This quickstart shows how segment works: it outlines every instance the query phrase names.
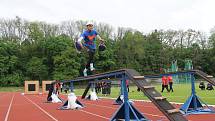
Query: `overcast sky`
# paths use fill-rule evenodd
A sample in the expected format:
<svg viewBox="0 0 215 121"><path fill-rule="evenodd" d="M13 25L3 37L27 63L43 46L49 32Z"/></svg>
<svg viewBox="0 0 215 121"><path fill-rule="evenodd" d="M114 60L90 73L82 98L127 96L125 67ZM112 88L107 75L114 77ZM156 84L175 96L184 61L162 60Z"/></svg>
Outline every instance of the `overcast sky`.
<svg viewBox="0 0 215 121"><path fill-rule="evenodd" d="M124 27L130 27L138 30L144 32L149 32L155 29L165 29L163 30L172 29L183 29L185 30L190 28L208 33L215 25L215 0L0 0L0 18L15 18L15 15L32 21L36 20L40 21L44 21L52 23L60 23L61 21L72 20L94 20L94 21L107 23L111 25L115 28L119 26Z"/></svg>

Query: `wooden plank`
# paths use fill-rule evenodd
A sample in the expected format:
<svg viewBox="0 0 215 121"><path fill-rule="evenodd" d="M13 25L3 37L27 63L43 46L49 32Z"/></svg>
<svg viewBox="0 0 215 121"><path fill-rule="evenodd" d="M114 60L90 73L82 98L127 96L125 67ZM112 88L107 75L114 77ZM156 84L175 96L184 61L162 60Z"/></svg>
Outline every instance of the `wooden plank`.
<svg viewBox="0 0 215 121"><path fill-rule="evenodd" d="M180 112L179 109L170 109L172 110L167 110L167 111L169 114L176 113Z"/></svg>
<svg viewBox="0 0 215 121"><path fill-rule="evenodd" d="M39 81L25 81L25 94L39 94ZM31 85L32 84L35 85L35 91L29 91L28 89L30 84Z"/></svg>
<svg viewBox="0 0 215 121"><path fill-rule="evenodd" d="M213 76L211 75L209 75L205 77L209 78L213 78Z"/></svg>
<svg viewBox="0 0 215 121"><path fill-rule="evenodd" d="M143 86L144 89L156 88L154 86Z"/></svg>
<svg viewBox="0 0 215 121"><path fill-rule="evenodd" d="M55 82L53 81L47 80L49 81L43 80L42 83L42 93L47 94L45 93L49 93L48 92L46 89L47 84L52 84L50 83Z"/></svg>
<svg viewBox="0 0 215 121"><path fill-rule="evenodd" d="M144 76L133 76L134 79L144 79Z"/></svg>
<svg viewBox="0 0 215 121"><path fill-rule="evenodd" d="M163 96L159 97L154 97L155 100L163 100L167 98L165 97L161 97Z"/></svg>

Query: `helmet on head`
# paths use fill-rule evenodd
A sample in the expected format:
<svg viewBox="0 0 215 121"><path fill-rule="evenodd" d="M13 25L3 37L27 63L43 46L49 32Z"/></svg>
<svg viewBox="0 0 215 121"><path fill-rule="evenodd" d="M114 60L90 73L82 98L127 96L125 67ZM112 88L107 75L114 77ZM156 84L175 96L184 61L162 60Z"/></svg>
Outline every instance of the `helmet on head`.
<svg viewBox="0 0 215 121"><path fill-rule="evenodd" d="M93 22L88 22L87 21L86 26L91 25L93 25Z"/></svg>

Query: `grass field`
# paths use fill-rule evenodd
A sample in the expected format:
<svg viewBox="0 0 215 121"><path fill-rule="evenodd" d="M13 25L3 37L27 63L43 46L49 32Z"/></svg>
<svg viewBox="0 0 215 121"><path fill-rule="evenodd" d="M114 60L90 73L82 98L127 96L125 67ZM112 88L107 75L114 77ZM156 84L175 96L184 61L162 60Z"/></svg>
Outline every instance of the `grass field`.
<svg viewBox="0 0 215 121"><path fill-rule="evenodd" d="M165 97L167 97L167 100L173 102L177 102L184 103L188 98L191 94L191 85L189 84L175 84L173 88L174 88L174 92L167 92L166 90L161 94ZM206 90L203 91L198 88L198 84L196 84L196 93L200 98L203 101L208 104L215 105L215 90L210 91ZM147 100L149 99L141 92L137 92L137 87L135 86L131 86L130 88L129 97L130 99ZM115 98L119 96L120 87L112 87L111 90L111 95L107 96L110 97ZM84 90L82 89L78 89L76 90L75 91L76 95L82 95L82 94ZM161 90L161 85L155 85L156 90L160 92ZM100 94L99 94L98 96L104 96Z"/></svg>
<svg viewBox="0 0 215 121"><path fill-rule="evenodd" d="M174 91L173 93L171 92L168 93L166 90L161 94L165 97L167 97L167 100L173 102L177 102L184 103L188 98L191 94L191 85L189 84L176 84L174 86L173 84ZM204 102L208 104L215 105L215 90L210 91L206 90L203 91L198 88L198 84L196 84L196 93ZM137 92L137 87L133 86L130 86L129 98L132 99L144 100L148 100L148 98L141 92ZM22 87L0 87L0 92L24 92L24 88ZM119 87L112 87L111 90L111 95L105 97L110 97L114 98L118 97L120 92L119 93L120 89ZM82 95L84 91L84 89L76 89L74 90L76 95ZM161 85L155 85L156 90L160 92L161 90ZM104 96L100 94L99 94L98 96Z"/></svg>
<svg viewBox="0 0 215 121"><path fill-rule="evenodd" d="M0 87L0 92L24 92L24 87Z"/></svg>

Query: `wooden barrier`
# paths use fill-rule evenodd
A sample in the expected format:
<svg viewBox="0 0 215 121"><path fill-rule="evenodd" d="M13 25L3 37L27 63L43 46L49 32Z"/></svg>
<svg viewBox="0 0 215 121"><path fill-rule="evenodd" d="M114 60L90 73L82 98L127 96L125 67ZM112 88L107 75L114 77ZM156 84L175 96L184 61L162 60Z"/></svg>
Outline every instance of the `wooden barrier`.
<svg viewBox="0 0 215 121"><path fill-rule="evenodd" d="M52 82L55 82L53 81L47 81L43 80L42 83L42 93L44 94L48 93L48 91L50 87Z"/></svg>
<svg viewBox="0 0 215 121"><path fill-rule="evenodd" d="M25 94L39 94L39 81L35 81L37 80L33 81L25 81Z"/></svg>

